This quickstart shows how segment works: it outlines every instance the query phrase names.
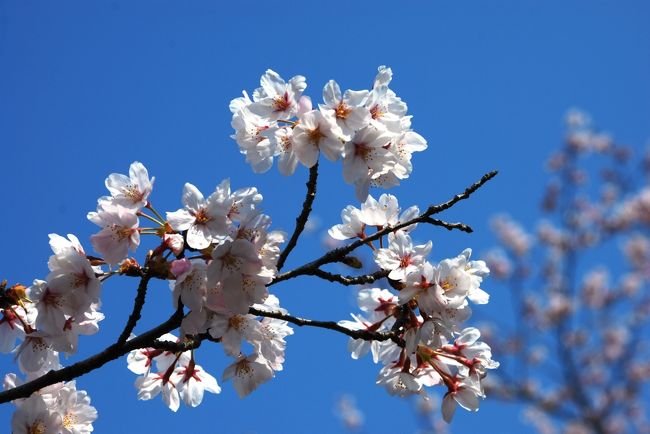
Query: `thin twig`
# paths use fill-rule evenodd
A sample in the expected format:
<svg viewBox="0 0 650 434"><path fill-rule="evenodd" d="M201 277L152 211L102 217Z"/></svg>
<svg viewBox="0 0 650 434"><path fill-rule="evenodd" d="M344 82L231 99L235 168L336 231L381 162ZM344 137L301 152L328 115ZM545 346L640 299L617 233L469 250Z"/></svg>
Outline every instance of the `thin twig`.
<svg viewBox="0 0 650 434"><path fill-rule="evenodd" d="M430 206L424 214L428 216L440 213L441 212L454 206L457 202L468 199L473 193L498 174L498 171L495 170L487 173L481 177L482 178L470 186L471 187L466 188L464 192L455 196L451 199L444 203Z"/></svg>
<svg viewBox="0 0 650 434"><path fill-rule="evenodd" d="M380 270L367 275L355 276L345 276L328 272L318 268L306 272L305 275L312 275L332 282L336 282L348 286L372 283L383 278L387 277L390 271L388 270ZM274 283L273 281L270 285Z"/></svg>
<svg viewBox="0 0 650 434"><path fill-rule="evenodd" d="M312 205L316 195L318 172L318 161L316 164L309 169L309 179L306 184L307 190L306 196L302 207L302 211L296 219L296 225L293 233L289 241L284 249L280 254L277 263L277 269L278 271L283 267L286 260L291 251L295 248L299 237L305 227L312 209Z"/></svg>
<svg viewBox="0 0 650 434"><path fill-rule="evenodd" d="M442 220L429 217L425 217L422 221L425 223L428 223L432 225L443 227L451 231L455 229L468 233L472 233L473 229L466 224L459 222L450 223Z"/></svg>
<svg viewBox="0 0 650 434"><path fill-rule="evenodd" d="M249 313L255 315L283 320L299 326L308 326L322 328L337 331L355 339L383 341L391 340L401 346L405 345L403 341L395 332L381 332L364 329L356 330L352 330L342 326L335 322L314 320L296 317L281 312L261 310L251 306Z"/></svg>
<svg viewBox="0 0 650 434"><path fill-rule="evenodd" d="M498 171L492 171L482 176L482 178L466 189L463 193L455 195L453 198L439 205L432 205L422 214L412 219L398 224L394 226L390 226L378 231L373 234L361 239L356 240L348 245L331 250L319 258L285 273L279 275L271 282L272 284L293 278L300 275L308 274L326 264L339 261L340 259L364 244L367 244L382 237L387 234L420 222L425 222L433 215L450 208L460 201L468 198L477 190L487 182L497 175Z"/></svg>

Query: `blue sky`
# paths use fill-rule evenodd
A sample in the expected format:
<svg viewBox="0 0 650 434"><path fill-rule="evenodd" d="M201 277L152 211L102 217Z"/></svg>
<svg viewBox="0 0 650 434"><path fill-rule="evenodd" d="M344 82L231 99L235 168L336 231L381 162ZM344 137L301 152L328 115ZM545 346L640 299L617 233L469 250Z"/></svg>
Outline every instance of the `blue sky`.
<svg viewBox="0 0 650 434"><path fill-rule="evenodd" d="M448 233L428 227L418 237L434 240L433 260L456 254L469 245L480 255L493 244L488 217L503 211L528 224L534 222L545 177L544 160L561 142L563 113L575 105L590 112L598 124L621 141L641 150L650 135L650 7L647 2L580 1L404 2L273 2L73 1L51 2L0 0L0 184L0 225L5 248L0 250L0 278L27 283L47 274L48 233L76 233L85 245L96 228L84 217L104 192L103 179L111 172L126 173L132 160L142 161L157 178L152 200L159 210L177 210L183 182L192 182L205 192L213 189L223 178L230 177L234 187L258 186L275 227L291 230L304 193L305 169L286 179L275 170L254 176L231 139L229 101L244 89L254 90L262 73L270 67L286 78L300 73L308 78L308 93L317 103L326 80L334 78L345 88L369 88L378 65L391 65L395 74L392 88L408 103L414 129L429 141L429 150L414 157L414 175L392 192L406 206L444 201L489 170L500 169L500 175L473 198L444 215L450 220L462 220L474 227L475 234ZM378 369L369 360L351 361L342 335L304 328L288 339L286 371L241 402L227 383L221 395L207 397L201 407L172 414L160 401L138 402L124 359L80 379L77 386L89 392L100 414L95 431L176 432L182 428L209 427L222 432L251 433L337 432L341 425L332 413L338 395L353 394L367 419L367 432L413 432L417 426L412 405L391 398L373 383ZM337 320L355 311L353 290L302 278L273 288L286 307L296 315ZM289 259L288 267L321 254L320 231L339 221L339 212L346 204L356 204L353 188L343 183L340 164L324 163L315 212L322 224ZM125 278L106 285L103 294L105 320L98 336L82 338L79 357L90 355L114 340L127 316L136 286ZM478 414L458 413L452 430L461 433L499 424L492 432L521 433L529 429L520 422L518 409L487 398ZM170 313L170 296L165 284L153 285L139 330L143 331ZM219 346L201 348L199 362L219 378L226 362ZM508 292L493 292L492 304L475 310L480 318L500 314L508 305ZM13 407L0 405L0 426L7 427ZM16 371L9 355L0 358L0 372Z"/></svg>

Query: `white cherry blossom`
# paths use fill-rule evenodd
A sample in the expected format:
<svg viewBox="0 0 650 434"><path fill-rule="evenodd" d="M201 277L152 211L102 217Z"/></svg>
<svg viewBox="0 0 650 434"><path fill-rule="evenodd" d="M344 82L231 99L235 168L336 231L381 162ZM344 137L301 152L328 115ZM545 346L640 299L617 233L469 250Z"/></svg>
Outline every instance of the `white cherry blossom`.
<svg viewBox="0 0 650 434"><path fill-rule="evenodd" d="M224 350L228 355L235 356L239 355L243 339L249 342L258 341L262 338L260 331L261 325L252 315L232 314L234 315L221 314L215 314L211 320L209 326L209 333L214 338L221 338Z"/></svg>
<svg viewBox="0 0 650 434"><path fill-rule="evenodd" d="M397 163L405 169L400 173L408 175L412 172L413 167L411 161L413 152L420 152L426 150L428 145L425 139L417 133L413 131L405 131L393 137L388 149L395 157L397 159ZM403 174L402 177L406 177Z"/></svg>
<svg viewBox="0 0 650 434"><path fill-rule="evenodd" d="M186 259L172 261L171 267L171 271L177 279L173 282L169 282L172 290L173 305L176 309L179 300L191 310L201 311L203 305L207 290L206 263L202 260L191 261Z"/></svg>
<svg viewBox="0 0 650 434"><path fill-rule="evenodd" d="M236 140L239 146L240 152L246 156L246 162L250 164L255 173L263 173L269 170L272 165L275 152L274 147L269 137L274 131L276 127L272 126L269 120L252 112L249 105L240 109L233 117L231 124L235 130L235 134L231 137Z"/></svg>
<svg viewBox="0 0 650 434"><path fill-rule="evenodd" d="M85 252L79 240L75 235L71 234L66 235L69 238L65 238L57 234L52 233L48 235L49 239L49 244L51 248L55 255L58 255L65 252L66 250L71 248L77 251L80 255L85 256Z"/></svg>
<svg viewBox="0 0 650 434"><path fill-rule="evenodd" d="M220 199L221 193L217 191L205 199L201 192L192 184L186 183L184 187L182 201L186 207L174 212L167 212L167 219L171 227L177 231L187 231L187 242L190 247L197 249L207 248L211 243L224 241L227 231L227 214L230 210Z"/></svg>
<svg viewBox="0 0 650 434"><path fill-rule="evenodd" d="M409 370L405 371L402 367L391 367L390 365L386 365L381 369L376 383L385 387L389 394L404 397L420 393L423 385L418 382L413 374Z"/></svg>
<svg viewBox="0 0 650 434"><path fill-rule="evenodd" d="M10 309L9 308L0 310L2 316L0 319L0 353L7 353L12 351L16 348L16 339L23 339L25 335L23 324L16 313L16 309Z"/></svg>
<svg viewBox="0 0 650 434"><path fill-rule="evenodd" d="M348 90L342 95L340 87L334 80L330 80L325 86L323 90L323 99L325 104L319 106L320 110L333 115L344 136L348 138L355 132L369 124L371 118L370 113L367 107L363 106L363 102L369 91L356 91Z"/></svg>
<svg viewBox="0 0 650 434"><path fill-rule="evenodd" d="M112 196L113 202L128 208L140 209L146 205L149 195L151 194L155 177L149 178L148 172L142 163L136 161L131 164L129 170L129 176L115 173L110 174L105 180L105 184Z"/></svg>
<svg viewBox="0 0 650 434"><path fill-rule="evenodd" d="M49 258L48 265L50 272L46 279L50 292L66 296L69 310L64 312L69 315L74 315L76 309L85 310L89 304L98 302L101 289L101 284L95 273L101 271L91 265L80 245L76 246L71 245L66 247L56 245L61 238L55 234L50 234L50 243L55 254Z"/></svg>
<svg viewBox="0 0 650 434"><path fill-rule="evenodd" d="M393 280L405 280L407 274L417 271L418 266L424 262L432 247L431 240L423 245L413 246L411 238L407 233L400 230L388 235L389 247L376 250L374 254L375 263L385 270L390 270L389 278Z"/></svg>
<svg viewBox="0 0 650 434"><path fill-rule="evenodd" d="M341 218L343 222L342 224L338 224L330 228L328 232L331 237L337 240L342 240L364 236L365 223L361 220L363 219L362 211L349 204L341 212Z"/></svg>
<svg viewBox="0 0 650 434"><path fill-rule="evenodd" d="M41 395L33 393L30 397L24 400L13 415L11 426L13 434L32 434L36 433L43 434L59 434L63 428L61 415L57 412L50 410Z"/></svg>
<svg viewBox="0 0 650 434"><path fill-rule="evenodd" d="M484 397L480 387L474 379L468 377L460 381L456 381L452 386L452 389L444 396L442 404L442 414L445 421L449 423L452 420L457 404L469 411L478 411L479 403L478 397Z"/></svg>
<svg viewBox="0 0 650 434"><path fill-rule="evenodd" d="M295 128L293 135L294 150L299 161L305 166L310 168L317 163L320 151L324 154L326 158L332 161L338 160L341 156L343 150L342 133L331 115L325 114L317 110L312 110L302 115L299 123Z"/></svg>
<svg viewBox="0 0 650 434"><path fill-rule="evenodd" d="M293 133L293 128L287 127L280 127L274 133L273 140L275 143L276 153L279 157L278 164L278 168L283 175L288 176L292 175L295 171L299 161L295 151L295 147Z"/></svg>
<svg viewBox="0 0 650 434"><path fill-rule="evenodd" d="M395 159L392 153L388 149L392 138L383 130L371 126L367 126L360 130L356 131L349 141L346 142L344 147L343 170L344 180L351 184L362 178L372 178L374 174L384 173L391 169L395 164ZM365 201L365 197L360 199Z"/></svg>
<svg viewBox="0 0 650 434"><path fill-rule="evenodd" d="M360 290L357 297L357 301L360 309L368 315L370 320L375 322L385 319L385 317L393 315L396 307L398 306L398 297L388 290L379 288L365 288ZM389 329L393 322L387 322L386 325Z"/></svg>
<svg viewBox="0 0 650 434"><path fill-rule="evenodd" d="M162 398L167 407L174 412L176 412L180 405L180 400L178 391L174 383L170 380L171 372L168 374L161 372L148 372L147 374L136 379L135 386L138 391L137 396L139 400L149 400L155 398L157 395L162 394Z"/></svg>
<svg viewBox="0 0 650 434"><path fill-rule="evenodd" d="M261 261L255 247L250 241L243 239L237 239L233 241L226 241L212 251L212 260L207 268L208 286L214 286L218 281L222 281L234 274L252 274L261 267Z"/></svg>
<svg viewBox="0 0 650 434"><path fill-rule="evenodd" d="M216 394L220 393L221 389L214 377L203 370L201 366L195 364L192 360L185 364L181 364L177 367L172 375L172 380L176 385L180 397L189 407L196 407L201 404L205 391Z"/></svg>
<svg viewBox="0 0 650 434"><path fill-rule="evenodd" d="M283 369L282 365L285 359L284 355L286 346L285 337L294 333L292 328L288 326L287 321L267 317L262 319L258 332L259 338L253 337L249 340L253 345L256 351L262 355L274 371L279 371Z"/></svg>
<svg viewBox="0 0 650 434"><path fill-rule="evenodd" d="M88 219L102 228L100 232L91 236L91 242L95 250L102 255L104 260L111 266L116 265L128 256L128 250L135 251L140 242L140 234L138 230L138 218L134 211L121 205L103 201L98 204L98 211L88 213Z"/></svg>
<svg viewBox="0 0 650 434"><path fill-rule="evenodd" d="M299 108L299 101L303 92L307 86L305 77L299 75L291 78L289 82L285 82L275 71L268 69L260 80L261 87L255 90L253 96L255 103L250 106L250 110L263 117L275 120L279 118L286 119L298 114Z"/></svg>
<svg viewBox="0 0 650 434"><path fill-rule="evenodd" d="M90 398L86 391L76 389L76 385L73 380L58 390L56 397L55 411L61 415L63 434L87 434L93 432L93 428L92 424L97 418L97 412L95 408L90 405Z"/></svg>
<svg viewBox="0 0 650 434"><path fill-rule="evenodd" d="M369 226L383 227L397 222L400 210L398 202L395 196L387 194L382 194L378 201L369 195L365 201L361 206L362 221Z"/></svg>
<svg viewBox="0 0 650 434"><path fill-rule="evenodd" d="M227 381L233 378L233 384L239 397L243 398L253 392L260 385L274 377L273 371L264 358L259 353L254 353L246 357L242 355L238 357L237 361L227 367L224 372L223 377L223 381Z"/></svg>

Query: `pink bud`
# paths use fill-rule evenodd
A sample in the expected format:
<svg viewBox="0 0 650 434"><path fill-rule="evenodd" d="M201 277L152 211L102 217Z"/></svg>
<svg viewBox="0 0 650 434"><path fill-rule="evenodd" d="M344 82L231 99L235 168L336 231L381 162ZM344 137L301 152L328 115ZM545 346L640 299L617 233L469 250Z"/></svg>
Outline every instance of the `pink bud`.
<svg viewBox="0 0 650 434"><path fill-rule="evenodd" d="M171 266L171 271L177 278L181 275L189 271L192 267L191 263L188 259L184 258L183 259L177 260L172 261Z"/></svg>

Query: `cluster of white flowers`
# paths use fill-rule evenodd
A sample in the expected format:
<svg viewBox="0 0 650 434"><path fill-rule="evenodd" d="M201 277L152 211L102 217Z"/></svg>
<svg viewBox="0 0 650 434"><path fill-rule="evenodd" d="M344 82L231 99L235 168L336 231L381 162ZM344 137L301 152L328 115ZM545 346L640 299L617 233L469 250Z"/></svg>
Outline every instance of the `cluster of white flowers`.
<svg viewBox="0 0 650 434"><path fill-rule="evenodd" d="M223 343L225 352L237 360L224 371L224 380L232 378L238 394L243 397L283 368L285 344L284 337L293 333L285 321L268 318L259 319L248 313L250 306L281 312L278 298L269 294L266 286L277 273L276 264L285 235L282 231L268 231L272 220L257 209L262 197L254 187L231 191L229 180L224 180L207 199L191 184L185 184L182 199L185 208L167 214L166 220L154 209L149 200L154 180L140 162L133 162L129 176L111 173L105 183L111 195L99 198L96 212L88 213L88 219L102 228L91 239L92 245L102 258L88 256L75 236L50 235L50 244L54 253L48 263L50 273L45 281L35 280L32 286L15 285L7 289L4 281L1 288L0 351L15 352L20 370L31 380L60 367L59 355L76 353L79 335L89 335L98 332L98 324L105 316L99 312L101 281L116 274L130 274L134 268L142 272L136 261L126 257L140 245L140 235L152 235L159 238L161 244L149 254L149 258L163 258L169 273L159 277L169 279L174 309L181 303L188 311L181 324L182 337L209 334L212 340ZM129 369L143 376L135 380L139 399L149 399L162 392L163 399L170 409L177 411L181 399L191 407L201 403L204 391L220 393L217 381L196 364L193 352L173 353L148 348L133 351L128 358ZM29 399L17 402L19 409L13 416L14 432L36 432L44 426L47 432L91 432L96 414L84 392L75 392L74 383L60 383L32 395ZM16 387L18 381L15 374L6 374L4 388ZM152 228L140 227L140 216L156 223ZM253 350L247 355L241 353L243 340L251 344ZM166 334L162 340L176 341L175 337ZM189 258L184 254L197 252L196 256Z"/></svg>
<svg viewBox="0 0 650 434"><path fill-rule="evenodd" d="M130 336L143 346L128 353L128 368L138 376L135 383L139 400L148 400L160 395L172 412L178 409L181 401L193 408L201 403L205 392L221 393L217 380L196 363L194 344L206 340L221 344L233 361L223 372L222 381L232 380L239 397L245 397L284 368L286 337L294 333L286 320L303 325L302 319L290 316L268 289L271 283L286 279L290 272L277 278L280 247L288 235L270 230L271 218L260 211L262 196L254 186L233 191L227 178L206 198L196 186L186 182L182 195L183 208L161 215L150 202L154 181L142 163L133 162L128 175L112 174L104 181L110 195L99 197L96 210L86 217L101 228L90 240L99 257L87 255L76 237L50 234L51 255L47 280L35 280L31 286L0 284L0 352L15 352L19 367L29 382L61 367L58 356L76 353L79 336L95 334L104 315L99 312L101 283L117 274L141 278L133 313L115 346L124 354L136 346L125 343L139 316L149 278L168 279L179 336L167 334L157 339ZM387 229L387 244L375 248L375 262L386 274L396 294L387 289L371 288L359 291L359 304L365 316L353 315L354 321L342 321L334 327L392 333L391 339L352 340L349 347L355 359L371 350L375 362L383 361L378 382L397 395L423 394L422 387L443 384L449 388L442 405L446 421L451 419L456 403L470 410L478 409L478 397L484 397L481 381L487 370L498 367L477 329L459 327L471 315L468 300L481 304L489 301L480 284L489 271L483 261L469 261L470 250L434 265L427 260L433 244L413 245L410 233L417 226L409 222L420 215L417 206L401 211L395 197L383 194L378 201L369 195L369 186L393 187L412 173L411 153L427 149L426 141L412 129L406 105L389 87L393 72L382 65L370 90L342 92L335 81L328 82L323 91L323 104L313 111L310 98L304 95L306 79L299 75L286 82L270 69L261 77L261 87L230 102L234 137L256 173L268 170L277 156L282 174L293 174L299 162L312 169L322 153L331 161L343 160L343 179L354 186L362 208L348 207L342 211L343 222L328 231L335 240L364 239L368 228ZM71 382L53 384L17 401L12 423L14 433L89 433L97 416L86 393ZM158 246L148 252L142 267L128 253L137 249L146 234L155 238ZM5 375L4 389L12 389L23 383L14 373ZM301 230L299 226L282 256L285 260ZM154 225L141 226L141 217ZM388 229L406 223L401 230Z"/></svg>
<svg viewBox="0 0 650 434"><path fill-rule="evenodd" d="M35 280L31 286L15 285L5 290L0 322L0 352L15 352L19 369L25 374L28 381L38 378L51 370L60 368L59 354L71 355L77 352L79 335L93 335L100 329L98 323L105 317L99 310L100 305L100 282L95 273L102 270L92 264L78 240L73 234L65 238L55 234L50 234L50 245L54 253L47 262L50 272L45 280ZM91 433L96 414L85 391L77 391L74 382L57 384L41 390L27 399L14 402L17 406L12 422L13 434L38 432L59 433ZM14 373L5 375L4 389L12 388L23 383ZM23 340L20 344L16 345L16 340Z"/></svg>
<svg viewBox="0 0 650 434"><path fill-rule="evenodd" d="M85 391L76 389L75 381L64 383L59 383L45 388L25 399L14 401L17 407L12 420L12 434L50 433L81 434L86 434L93 431L92 423L97 417L97 413L94 407L90 405L90 399ZM13 374L8 374L5 378L4 385L5 389L15 387L23 383Z"/></svg>
<svg viewBox="0 0 650 434"><path fill-rule="evenodd" d="M401 180L408 178L412 170L411 156L413 152L425 150L427 146L425 139L411 129L411 116L407 115L407 105L389 87L392 77L392 70L381 65L371 90L348 91L342 92L338 83L331 79L323 88L323 104L319 104L318 109L312 109L311 99L303 94L307 86L305 76L295 76L287 82L272 70L267 70L260 80L261 87L254 91L252 100L245 90L242 96L231 101L232 123L235 133L232 137L237 141L241 152L256 173L266 172L272 165L274 157L278 157L280 171L285 175L293 174L299 161L307 167L315 166L321 152L331 161L343 160L343 174L345 181L355 186L358 200L365 200L372 185L387 188L398 185Z"/></svg>
<svg viewBox="0 0 650 434"><path fill-rule="evenodd" d="M288 326L286 321L269 318L259 319L249 314L235 314L226 310L208 312L209 319L200 326L214 339L221 342L226 354L235 358L234 362L225 369L222 377L224 381L232 379L234 387L239 397L243 398L252 392L261 384L273 378L274 372L282 370L286 344L284 337L293 334L293 330ZM165 404L173 411L177 411L181 398L189 407L196 407L202 402L205 391L217 394L221 391L216 379L195 363L193 354L189 351L177 353L151 348L143 348L131 352L128 357L128 366L131 371L141 376L136 379L135 385L138 391L138 399L149 400L160 394ZM256 304L255 307L275 311L285 311L280 308L278 299L273 295L268 295L265 304ZM245 340L252 346L253 351L248 355L242 354L242 345ZM172 342L182 342L173 335L165 334L160 340Z"/></svg>
<svg viewBox="0 0 650 434"><path fill-rule="evenodd" d="M457 403L467 410L478 410L478 398L484 396L481 380L486 374L486 370L498 367L498 363L492 360L490 346L480 341L479 329L460 327L472 315L468 300L476 304L486 304L490 297L480 287L483 277L490 273L484 261L470 261L471 250L467 249L455 258L442 260L437 265L426 260L433 244L413 245L409 232L415 229L415 224L388 234L388 247L374 249L374 261L381 269L389 272L388 277L391 286L398 290L397 294L383 288L366 288L359 291L358 302L363 315L352 315L354 321L341 320L340 325L355 330L365 330L377 332L395 332L395 336L403 341L402 347L393 340L373 341L350 338L349 347L354 360L371 351L375 363L381 362L384 366L379 373L377 384L383 385L391 395L405 396L424 393L423 388L439 384L446 386L448 390L441 405L444 419L450 422ZM343 223L333 227L328 231L334 239L365 238L367 228L375 227L379 230L410 220L420 212L414 206L401 213L397 199L391 195L383 194L377 202L371 195L359 208L348 206L342 212Z"/></svg>
<svg viewBox="0 0 650 434"><path fill-rule="evenodd" d="M135 384L138 391L138 398L142 400L149 400L161 393L164 402L171 410L176 411L179 407L181 398L188 406L195 407L202 402L205 390L212 393L220 393L221 389L214 377L209 374L200 366L196 364L193 357L189 351L177 354L152 348L146 348L132 351L127 358L129 369L134 373L142 376L137 379ZM165 334L160 339L161 341L178 342L177 338L170 334ZM158 371L153 371L154 366Z"/></svg>

